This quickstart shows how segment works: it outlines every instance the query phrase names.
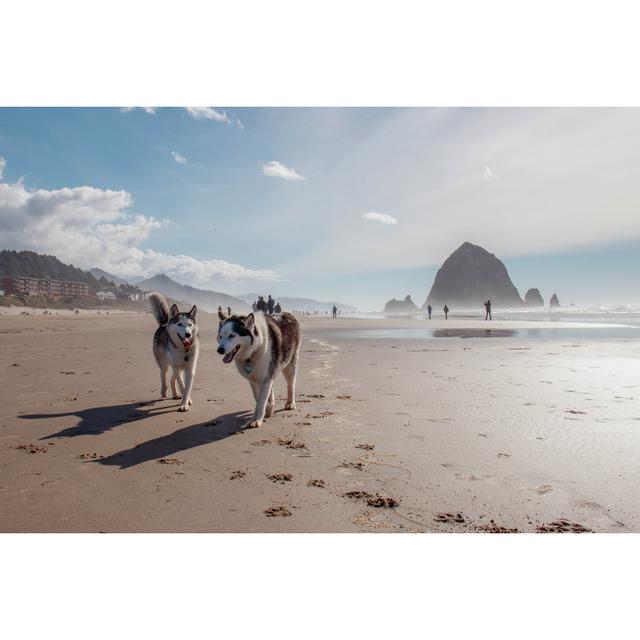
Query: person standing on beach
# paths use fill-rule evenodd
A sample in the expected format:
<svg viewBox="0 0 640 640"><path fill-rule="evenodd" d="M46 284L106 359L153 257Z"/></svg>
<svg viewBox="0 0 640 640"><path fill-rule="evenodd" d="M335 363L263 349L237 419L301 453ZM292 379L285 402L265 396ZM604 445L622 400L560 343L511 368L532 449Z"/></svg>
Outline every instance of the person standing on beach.
<svg viewBox="0 0 640 640"><path fill-rule="evenodd" d="M267 309L267 304L264 299L263 296L259 296L259 298L256 304L257 310L260 311L265 312Z"/></svg>
<svg viewBox="0 0 640 640"><path fill-rule="evenodd" d="M429 304L427 307L428 317L429 320L431 320L432 308L433 307Z"/></svg>
<svg viewBox="0 0 640 640"><path fill-rule="evenodd" d="M332 308L332 317L335 319L337 316L337 308L335 304L334 304Z"/></svg>
<svg viewBox="0 0 640 640"><path fill-rule="evenodd" d="M448 315L449 309L447 305L445 304L443 309L445 316L445 320L448 319Z"/></svg>
<svg viewBox="0 0 640 640"><path fill-rule="evenodd" d="M485 314L485 320L492 320L491 313L491 302L492 301L488 300L484 303L486 313Z"/></svg>
<svg viewBox="0 0 640 640"><path fill-rule="evenodd" d="M275 304L274 300L271 295L271 294L268 295L267 306L268 314L273 316L274 308L274 304Z"/></svg>
<svg viewBox="0 0 640 640"><path fill-rule="evenodd" d="M278 301L275 305L274 310L276 314L278 314L282 312L282 310L281 306L279 302Z"/></svg>

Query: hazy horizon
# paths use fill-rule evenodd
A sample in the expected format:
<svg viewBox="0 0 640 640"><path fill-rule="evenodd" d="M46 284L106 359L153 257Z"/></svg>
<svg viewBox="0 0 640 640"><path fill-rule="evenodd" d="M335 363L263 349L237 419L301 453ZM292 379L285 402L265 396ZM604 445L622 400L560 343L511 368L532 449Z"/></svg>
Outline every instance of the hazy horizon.
<svg viewBox="0 0 640 640"><path fill-rule="evenodd" d="M465 240L484 247L503 261L522 297L528 288L539 288L546 303L554 292L563 304L638 304L640 297L637 275L640 265L640 152L632 135L640 121L639 109L553 108L343 108L167 108L0 108L0 227L6 248L48 253L84 269L97 267L123 278L165 273L182 284L238 295L253 291L349 304L365 310L381 309L387 300L408 295L421 307L441 263Z"/></svg>

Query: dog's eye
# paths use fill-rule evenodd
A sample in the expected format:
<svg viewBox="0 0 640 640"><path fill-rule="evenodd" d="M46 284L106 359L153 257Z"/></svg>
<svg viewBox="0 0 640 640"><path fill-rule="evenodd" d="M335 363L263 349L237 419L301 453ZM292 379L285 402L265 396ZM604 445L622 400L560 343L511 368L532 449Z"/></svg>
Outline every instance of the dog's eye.
<svg viewBox="0 0 640 640"><path fill-rule="evenodd" d="M235 334L230 334L229 337L231 339L235 337Z"/></svg>
<svg viewBox="0 0 640 640"><path fill-rule="evenodd" d="M181 323L177 323L177 326L182 327L183 327L183 324Z"/></svg>

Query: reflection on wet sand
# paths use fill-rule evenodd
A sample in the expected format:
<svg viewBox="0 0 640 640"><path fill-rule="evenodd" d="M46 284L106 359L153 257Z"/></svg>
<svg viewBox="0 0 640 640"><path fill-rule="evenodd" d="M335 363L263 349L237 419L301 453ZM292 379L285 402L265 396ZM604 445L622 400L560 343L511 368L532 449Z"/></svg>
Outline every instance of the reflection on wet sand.
<svg viewBox="0 0 640 640"><path fill-rule="evenodd" d="M514 330L508 329L484 329L462 328L456 329L437 329L433 331L432 336L436 338L450 338L454 337L461 338L480 338L503 337L514 337L518 333Z"/></svg>

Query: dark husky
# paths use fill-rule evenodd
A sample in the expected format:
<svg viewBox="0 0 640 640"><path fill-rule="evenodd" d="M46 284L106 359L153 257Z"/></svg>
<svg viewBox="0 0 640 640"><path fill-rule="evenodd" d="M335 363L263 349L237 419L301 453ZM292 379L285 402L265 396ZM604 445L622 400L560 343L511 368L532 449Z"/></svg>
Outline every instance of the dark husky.
<svg viewBox="0 0 640 640"><path fill-rule="evenodd" d="M253 419L248 426L260 427L265 417L271 417L274 410L274 380L281 371L287 383L287 401L284 409L291 410L295 409L295 391L296 373L301 339L299 323L294 316L285 312L270 317L259 311L246 316L227 316L219 310L220 325L218 332L218 353L224 356L222 361L228 364L234 360L239 373L249 381L256 403Z"/></svg>
<svg viewBox="0 0 640 640"><path fill-rule="evenodd" d="M194 305L189 312L180 312L176 304L169 309L166 299L160 293L151 293L148 298L154 315L159 325L154 335L153 342L153 353L160 369L161 381L161 395L164 399L167 395L167 374L170 366L172 370L171 382L173 398L183 400L178 411L187 411L192 403L191 396L199 351L198 329L196 321L197 307ZM175 384L179 387L179 394Z"/></svg>

